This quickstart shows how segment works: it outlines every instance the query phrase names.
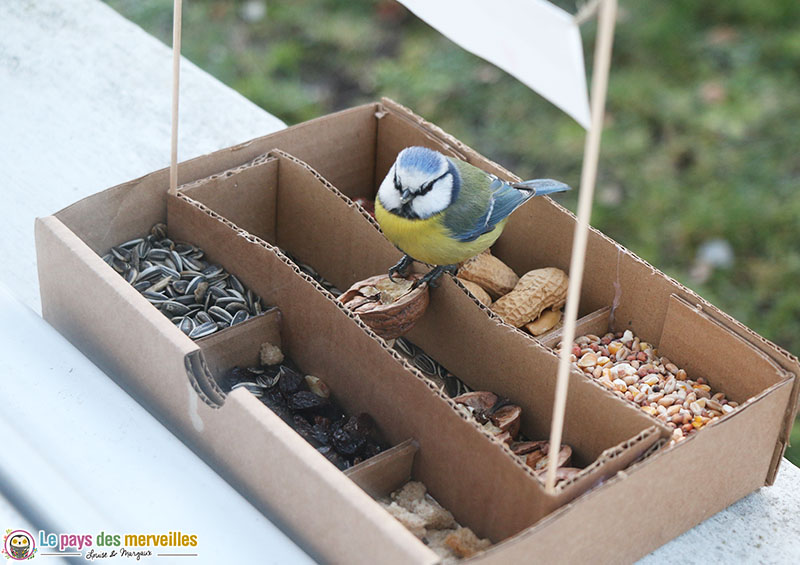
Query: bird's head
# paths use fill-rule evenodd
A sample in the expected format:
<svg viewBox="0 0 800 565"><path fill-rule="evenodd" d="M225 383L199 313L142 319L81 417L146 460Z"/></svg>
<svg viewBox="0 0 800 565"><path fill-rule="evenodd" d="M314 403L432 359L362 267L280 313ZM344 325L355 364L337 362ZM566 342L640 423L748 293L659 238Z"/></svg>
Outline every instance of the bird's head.
<svg viewBox="0 0 800 565"><path fill-rule="evenodd" d="M402 150L379 188L378 197L382 206L389 212L411 219L425 219L437 214L446 209L457 196L460 182L458 171L445 156L435 150L414 146Z"/></svg>

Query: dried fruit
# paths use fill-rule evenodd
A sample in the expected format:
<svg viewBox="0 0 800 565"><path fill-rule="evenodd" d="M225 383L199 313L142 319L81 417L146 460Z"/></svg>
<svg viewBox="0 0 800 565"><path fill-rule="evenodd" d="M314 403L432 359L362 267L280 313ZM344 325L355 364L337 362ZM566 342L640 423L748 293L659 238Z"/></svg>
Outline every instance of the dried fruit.
<svg viewBox="0 0 800 565"><path fill-rule="evenodd" d="M475 283L485 290L492 298L496 299L512 291L520 279L513 270L488 252L484 252L462 263L458 272L458 277Z"/></svg>
<svg viewBox="0 0 800 565"><path fill-rule="evenodd" d="M485 306L490 306L492 302L490 295L478 284L469 280L459 277L459 280L475 298Z"/></svg>
<svg viewBox="0 0 800 565"><path fill-rule="evenodd" d="M568 280L567 275L560 269L550 267L531 271L522 276L512 291L498 299L490 308L496 313L507 323L516 327L520 327L536 318L547 308L559 308L565 303Z"/></svg>
<svg viewBox="0 0 800 565"><path fill-rule="evenodd" d="M299 391L291 396L288 400L287 404L290 409L295 410L311 410L321 408L328 404L328 399L320 396L310 391Z"/></svg>
<svg viewBox="0 0 800 565"><path fill-rule="evenodd" d="M409 331L426 310L429 302L428 284L422 284L413 289L413 283L422 275L413 275L408 279L401 279L399 283L395 283L386 275L379 275L356 283L338 298L344 306L359 316L363 322L372 328L377 334L385 339L394 339Z"/></svg>
<svg viewBox="0 0 800 565"><path fill-rule="evenodd" d="M304 378L298 373L292 369L284 365L280 366L278 386L280 391L284 396L287 399L296 393L302 390L307 390L307 386Z"/></svg>

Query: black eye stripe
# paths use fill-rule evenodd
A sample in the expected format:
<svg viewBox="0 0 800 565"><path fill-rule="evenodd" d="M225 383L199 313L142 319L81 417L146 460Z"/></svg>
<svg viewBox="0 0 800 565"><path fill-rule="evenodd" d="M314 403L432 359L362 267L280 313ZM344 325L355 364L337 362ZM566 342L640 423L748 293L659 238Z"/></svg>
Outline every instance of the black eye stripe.
<svg viewBox="0 0 800 565"><path fill-rule="evenodd" d="M445 171L443 174L422 186L420 191L415 196L420 196L428 193L432 189L436 182L437 182L449 174L449 171Z"/></svg>
<svg viewBox="0 0 800 565"><path fill-rule="evenodd" d="M403 191L397 175L397 171L395 167L394 174L394 186L397 191L399 192Z"/></svg>

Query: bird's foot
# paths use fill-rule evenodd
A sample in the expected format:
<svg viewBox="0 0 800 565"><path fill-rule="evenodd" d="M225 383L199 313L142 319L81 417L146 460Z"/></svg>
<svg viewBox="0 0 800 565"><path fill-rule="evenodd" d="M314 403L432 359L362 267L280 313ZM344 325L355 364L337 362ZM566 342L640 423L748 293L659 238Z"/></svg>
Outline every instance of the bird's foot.
<svg viewBox="0 0 800 565"><path fill-rule="evenodd" d="M413 263L413 258L406 254L400 261L389 269L388 273L389 279L394 283L398 282L394 279L394 275L400 275L400 277L405 278L407 277L409 269Z"/></svg>
<svg viewBox="0 0 800 565"><path fill-rule="evenodd" d="M458 265L441 265L437 266L413 284L412 288L416 288L425 283L434 288L438 286L438 279L446 272L453 274L457 271Z"/></svg>

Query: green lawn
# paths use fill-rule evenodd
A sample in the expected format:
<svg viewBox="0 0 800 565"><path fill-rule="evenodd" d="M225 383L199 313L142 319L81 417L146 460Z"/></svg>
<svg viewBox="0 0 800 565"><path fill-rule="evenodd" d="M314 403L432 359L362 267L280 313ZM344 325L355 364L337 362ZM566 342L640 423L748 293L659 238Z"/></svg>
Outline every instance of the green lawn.
<svg viewBox="0 0 800 565"><path fill-rule="evenodd" d="M795 353L800 353L800 294L794 286L800 278L800 5L796 0L701 2L692 0L623 0L617 31L593 225L769 339ZM577 187L585 133L572 120L512 78L452 44L392 0L216 1L186 0L184 9L183 52L188 58L289 124L384 96L398 100L523 177L554 177ZM111 6L167 43L171 41L171 0L107 0ZM720 266L700 250L715 240ZM585 25L586 45L593 45L593 24ZM796 447L786 455L800 465L800 448ZM556 2L574 13L575 2ZM800 445L800 428L795 425L794 442ZM574 193L566 203L574 209Z"/></svg>

